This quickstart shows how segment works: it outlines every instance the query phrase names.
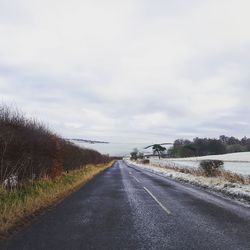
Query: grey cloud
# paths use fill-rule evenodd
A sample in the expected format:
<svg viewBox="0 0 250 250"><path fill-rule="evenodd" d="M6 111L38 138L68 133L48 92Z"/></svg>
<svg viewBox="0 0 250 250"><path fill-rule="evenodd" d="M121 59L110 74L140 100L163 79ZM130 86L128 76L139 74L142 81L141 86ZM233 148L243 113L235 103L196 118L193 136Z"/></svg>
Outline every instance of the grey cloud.
<svg viewBox="0 0 250 250"><path fill-rule="evenodd" d="M250 20L247 11L249 4L245 1L211 1L207 2L197 1L135 1L125 1L120 5L111 0L104 3L96 0L88 2L75 0L71 3L64 1L39 1L35 5L33 1L25 0L20 8L14 3L11 7L9 1L2 2L2 12L6 11L6 15L0 17L0 34L2 38L0 42L0 101L13 102L31 116L35 116L49 124L56 131L66 136L82 136L90 138L115 139L149 141L173 140L178 137L215 136L224 133L240 136L250 134L248 113L250 77L249 70L249 50L250 32L247 24ZM15 16L9 13L10 7L14 9ZM232 20L229 15L235 15L236 19ZM45 15L38 15L41 11Z"/></svg>

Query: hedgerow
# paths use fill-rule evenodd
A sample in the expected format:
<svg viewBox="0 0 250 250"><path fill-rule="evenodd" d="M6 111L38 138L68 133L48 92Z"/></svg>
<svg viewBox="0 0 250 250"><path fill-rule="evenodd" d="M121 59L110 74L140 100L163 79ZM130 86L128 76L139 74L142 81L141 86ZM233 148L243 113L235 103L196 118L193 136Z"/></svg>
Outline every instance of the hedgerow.
<svg viewBox="0 0 250 250"><path fill-rule="evenodd" d="M28 180L36 180L45 176L54 177L61 175L63 171L67 171L81 168L89 164L106 163L112 159L93 150L82 148L62 138L48 129L44 124L33 119L26 118L22 112L14 108L11 108L5 105L0 105L0 182L6 186L14 186Z"/></svg>

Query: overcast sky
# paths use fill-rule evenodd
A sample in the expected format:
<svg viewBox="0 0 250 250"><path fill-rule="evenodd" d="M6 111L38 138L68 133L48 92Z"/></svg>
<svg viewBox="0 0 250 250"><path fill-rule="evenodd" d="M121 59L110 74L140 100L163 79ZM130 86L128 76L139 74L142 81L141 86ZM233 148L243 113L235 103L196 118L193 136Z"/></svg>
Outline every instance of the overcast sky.
<svg viewBox="0 0 250 250"><path fill-rule="evenodd" d="M0 0L0 101L17 105L29 116L34 116L48 124L53 130L66 137L76 137L114 141L145 142L171 141L177 138L216 137L222 134L238 136L250 136L250 27L250 0L119 0Z"/></svg>

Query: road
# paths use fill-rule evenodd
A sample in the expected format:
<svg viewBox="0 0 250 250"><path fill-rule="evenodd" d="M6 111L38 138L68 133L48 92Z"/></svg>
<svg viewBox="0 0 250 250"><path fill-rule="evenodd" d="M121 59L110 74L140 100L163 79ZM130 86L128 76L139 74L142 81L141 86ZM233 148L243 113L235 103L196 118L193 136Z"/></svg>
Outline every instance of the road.
<svg viewBox="0 0 250 250"><path fill-rule="evenodd" d="M106 249L110 250L127 249L223 249L231 250L250 249L250 209L234 202L199 189L190 185L185 185L155 174L140 169L134 166L129 167L124 161L117 161L113 167L98 176L78 191L56 206L50 209L36 219L31 225L16 233L6 242L0 246L1 249L31 250L94 249Z"/></svg>

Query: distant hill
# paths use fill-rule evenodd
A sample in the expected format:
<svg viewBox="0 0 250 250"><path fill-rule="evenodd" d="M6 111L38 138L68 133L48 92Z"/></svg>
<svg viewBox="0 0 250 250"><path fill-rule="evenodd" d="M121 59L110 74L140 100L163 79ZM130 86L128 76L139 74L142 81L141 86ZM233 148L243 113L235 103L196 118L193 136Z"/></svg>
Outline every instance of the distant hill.
<svg viewBox="0 0 250 250"><path fill-rule="evenodd" d="M101 141L90 140L75 138L71 138L66 140L73 141L82 142L85 143L96 144L100 143L98 144L109 144L109 142Z"/></svg>

